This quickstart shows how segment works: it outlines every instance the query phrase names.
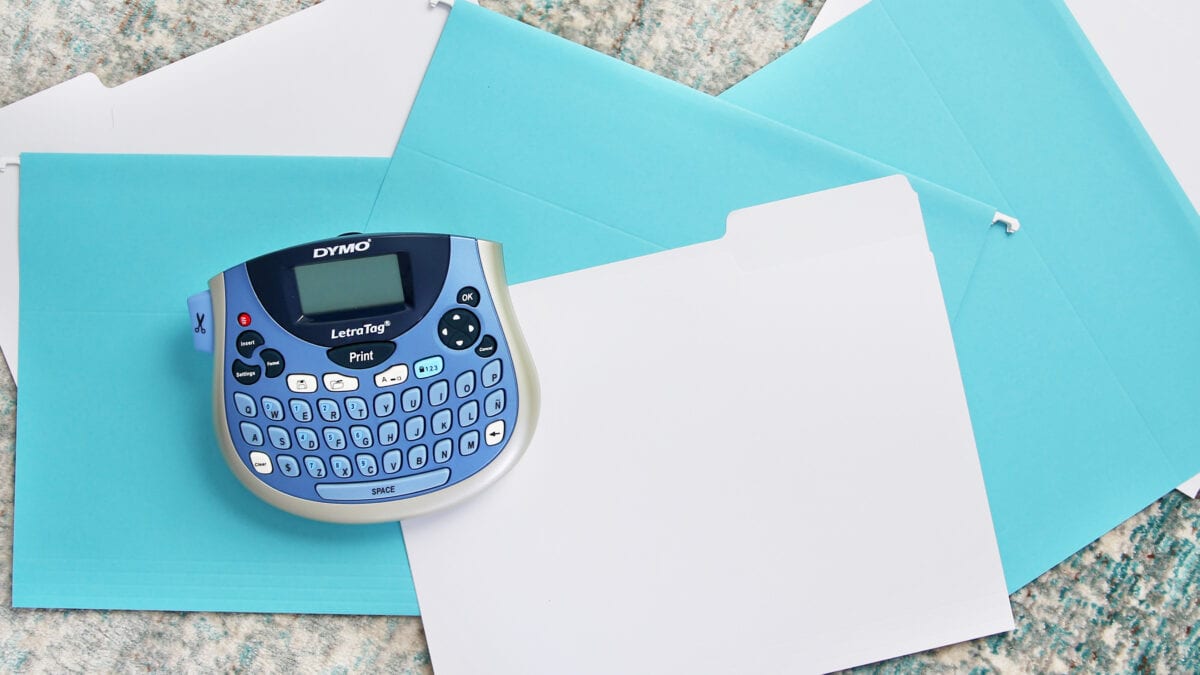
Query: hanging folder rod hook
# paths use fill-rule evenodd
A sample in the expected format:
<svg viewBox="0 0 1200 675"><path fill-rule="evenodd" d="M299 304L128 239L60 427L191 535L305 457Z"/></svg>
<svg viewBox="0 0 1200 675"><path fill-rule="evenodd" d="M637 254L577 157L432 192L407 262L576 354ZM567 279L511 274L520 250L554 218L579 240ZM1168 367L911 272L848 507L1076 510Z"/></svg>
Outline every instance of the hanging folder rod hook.
<svg viewBox="0 0 1200 675"><path fill-rule="evenodd" d="M5 172L9 166L20 166L20 161L19 157L0 156L0 173Z"/></svg>
<svg viewBox="0 0 1200 675"><path fill-rule="evenodd" d="M997 211L993 218L992 224L1004 224L1008 234L1013 234L1020 230L1020 220Z"/></svg>

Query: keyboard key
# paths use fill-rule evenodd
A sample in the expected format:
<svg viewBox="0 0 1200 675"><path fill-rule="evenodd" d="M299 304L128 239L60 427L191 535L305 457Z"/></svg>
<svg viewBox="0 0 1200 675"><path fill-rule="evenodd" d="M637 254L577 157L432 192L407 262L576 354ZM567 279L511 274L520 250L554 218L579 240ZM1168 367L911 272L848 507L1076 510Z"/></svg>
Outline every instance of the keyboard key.
<svg viewBox="0 0 1200 675"><path fill-rule="evenodd" d="M250 453L249 457L251 465L256 472L260 474L265 475L272 473L273 469L269 455L265 453L256 451Z"/></svg>
<svg viewBox="0 0 1200 675"><path fill-rule="evenodd" d="M378 469L375 457L371 454L356 454L356 461L360 474L365 477L373 477L378 473Z"/></svg>
<svg viewBox="0 0 1200 675"><path fill-rule="evenodd" d="M261 400L263 411L266 418L272 421L282 421L285 415L282 403L277 399L269 397L263 397Z"/></svg>
<svg viewBox="0 0 1200 675"><path fill-rule="evenodd" d="M494 356L498 345L496 339L490 335L484 335L479 344L475 349L475 353L480 357L485 359Z"/></svg>
<svg viewBox="0 0 1200 675"><path fill-rule="evenodd" d="M485 387L490 387L496 385L500 380L502 376L502 363L500 359L495 359L486 364L482 370L482 380Z"/></svg>
<svg viewBox="0 0 1200 675"><path fill-rule="evenodd" d="M361 449L370 448L373 444L373 436L369 427L358 425L350 427L350 433L351 439L355 446Z"/></svg>
<svg viewBox="0 0 1200 675"><path fill-rule="evenodd" d="M401 400L402 410L405 412L413 412L420 408L422 398L421 389L417 387L407 389L403 392Z"/></svg>
<svg viewBox="0 0 1200 675"><path fill-rule="evenodd" d="M291 438L287 430L281 427L272 426L268 428L268 436L272 446L279 450L286 450L291 448Z"/></svg>
<svg viewBox="0 0 1200 675"><path fill-rule="evenodd" d="M444 367L444 362L441 356L432 356L420 360L414 363L413 370L417 379L425 379L436 376L441 373Z"/></svg>
<svg viewBox="0 0 1200 675"><path fill-rule="evenodd" d="M309 475L314 478L319 479L325 478L326 474L326 468L323 461L320 457L311 455L304 458L305 467Z"/></svg>
<svg viewBox="0 0 1200 675"><path fill-rule="evenodd" d="M403 466L403 460L401 451L397 449L386 452L382 457L383 473L392 474L399 472Z"/></svg>
<svg viewBox="0 0 1200 675"><path fill-rule="evenodd" d="M456 395L460 398L466 398L472 395L475 391L476 381L474 371L468 371L459 375L455 381L455 387Z"/></svg>
<svg viewBox="0 0 1200 675"><path fill-rule="evenodd" d="M234 403L239 413L245 417L252 418L257 415L257 405L253 397L240 392L234 394Z"/></svg>
<svg viewBox="0 0 1200 675"><path fill-rule="evenodd" d="M356 391L359 387L359 380L355 377L338 373L325 373L322 378L325 389L331 392L345 392Z"/></svg>
<svg viewBox="0 0 1200 675"><path fill-rule="evenodd" d="M405 423L405 436L408 441L417 441L425 435L425 421L424 417L418 416L408 419Z"/></svg>
<svg viewBox="0 0 1200 675"><path fill-rule="evenodd" d="M469 431L461 436L459 442L459 453L463 456L469 456L478 450L479 446L479 431Z"/></svg>
<svg viewBox="0 0 1200 675"><path fill-rule="evenodd" d="M239 354L245 358L249 358L253 355L254 351L265 344L265 340L261 334L252 330L248 330L240 333L236 341L236 348Z"/></svg>
<svg viewBox="0 0 1200 675"><path fill-rule="evenodd" d="M307 401L299 399L292 399L289 403L293 418L299 422L305 423L310 422L313 418L313 414L311 406Z"/></svg>
<svg viewBox="0 0 1200 675"><path fill-rule="evenodd" d="M317 377L307 374L293 374L287 376L286 380L288 388L293 392L298 393L312 393L317 391Z"/></svg>
<svg viewBox="0 0 1200 675"><path fill-rule="evenodd" d="M238 383L244 386L250 386L255 384L260 378L262 370L260 366L246 363L236 358L231 368L233 376Z"/></svg>
<svg viewBox="0 0 1200 675"><path fill-rule="evenodd" d="M374 376L375 387L382 388L399 385L406 381L408 377L408 365L400 364L391 367L384 371Z"/></svg>
<svg viewBox="0 0 1200 675"><path fill-rule="evenodd" d="M388 417L394 412L395 404L395 398L394 394L389 392L377 395L374 400L374 412L377 417Z"/></svg>
<svg viewBox="0 0 1200 675"><path fill-rule="evenodd" d="M240 422L240 428L241 436L246 444L253 446L263 446L264 440L261 429L257 425L247 422Z"/></svg>
<svg viewBox="0 0 1200 675"><path fill-rule="evenodd" d="M477 307L480 301L479 292L476 288L469 286L461 288L458 293L457 300L460 304L464 304L473 307Z"/></svg>
<svg viewBox="0 0 1200 675"><path fill-rule="evenodd" d="M300 472L299 464L294 457L287 455L280 455L276 457L276 462L282 474L289 477L294 477L299 476Z"/></svg>
<svg viewBox="0 0 1200 675"><path fill-rule="evenodd" d="M327 353L327 357L333 362L345 368L360 370L375 367L384 363L396 351L396 343L389 341L363 342L330 349Z"/></svg>
<svg viewBox="0 0 1200 675"><path fill-rule="evenodd" d="M458 411L459 423L461 427L468 427L472 425L478 420L479 410L479 406L477 401L469 401L460 407Z"/></svg>
<svg viewBox="0 0 1200 675"><path fill-rule="evenodd" d="M411 469L417 470L423 468L427 463L428 459L426 446L422 445L418 445L409 449L408 454L408 464Z"/></svg>
<svg viewBox="0 0 1200 675"><path fill-rule="evenodd" d="M317 433L314 430L306 428L297 428L295 434L298 447L307 451L312 451L317 450L319 446Z"/></svg>
<svg viewBox="0 0 1200 675"><path fill-rule="evenodd" d="M265 366L265 373L267 377L273 379L278 377L284 372L285 366L285 361L283 356L279 351L272 349L266 349L259 353Z"/></svg>
<svg viewBox="0 0 1200 675"><path fill-rule="evenodd" d="M346 446L346 441L344 433L340 428L327 427L323 430L323 434L326 446L332 450L338 451L343 450Z"/></svg>
<svg viewBox="0 0 1200 675"><path fill-rule="evenodd" d="M445 380L440 380L430 385L429 391L429 405L434 406L439 406L443 404L448 400L449 390L449 383Z"/></svg>
<svg viewBox="0 0 1200 675"><path fill-rule="evenodd" d="M320 399L317 403L319 413L322 419L327 422L334 423L338 422L341 418L341 412L338 402L332 399Z"/></svg>
<svg viewBox="0 0 1200 675"><path fill-rule="evenodd" d="M330 458L330 466L334 475L343 478L347 478L351 476L352 472L352 466L350 461L346 456L335 455Z"/></svg>
<svg viewBox="0 0 1200 675"><path fill-rule="evenodd" d="M331 501L367 501L402 496L436 488L448 482L450 477L450 469L444 468L425 473L369 482L316 484L316 491L321 498Z"/></svg>
<svg viewBox="0 0 1200 675"><path fill-rule="evenodd" d="M505 424L504 420L495 420L487 425L485 432L485 443L489 446L493 446L499 444L503 440L505 433Z"/></svg>
<svg viewBox="0 0 1200 675"><path fill-rule="evenodd" d="M431 419L431 424L434 434L443 434L449 431L453 422L452 414L450 410L441 410L434 414Z"/></svg>
<svg viewBox="0 0 1200 675"><path fill-rule="evenodd" d="M480 325L478 317L471 311L460 308L448 310L438 322L437 334L440 340L447 348L457 351L468 349L478 340L480 332Z"/></svg>
<svg viewBox="0 0 1200 675"><path fill-rule="evenodd" d="M449 439L443 439L434 444L433 453L435 461L439 463L443 463L450 460L453 455L453 442Z"/></svg>
<svg viewBox="0 0 1200 675"><path fill-rule="evenodd" d="M345 407L350 418L356 420L362 420L367 418L369 414L369 409L365 400L359 397L350 397L345 400Z"/></svg>
<svg viewBox="0 0 1200 675"><path fill-rule="evenodd" d="M493 391L485 398L484 409L487 416L494 416L500 414L504 410L506 402L505 389L498 389Z"/></svg>
<svg viewBox="0 0 1200 675"><path fill-rule="evenodd" d="M380 444L385 445L393 445L398 441L399 435L399 426L397 421L389 421L380 425L378 429L378 436Z"/></svg>

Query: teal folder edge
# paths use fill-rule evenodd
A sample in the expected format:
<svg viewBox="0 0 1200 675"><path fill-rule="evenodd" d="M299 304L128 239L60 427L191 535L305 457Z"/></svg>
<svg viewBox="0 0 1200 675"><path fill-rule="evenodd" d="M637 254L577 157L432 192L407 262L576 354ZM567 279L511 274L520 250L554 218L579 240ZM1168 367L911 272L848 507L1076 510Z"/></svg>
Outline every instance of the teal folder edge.
<svg viewBox="0 0 1200 675"><path fill-rule="evenodd" d="M341 614L416 614L418 609L402 538L396 524L349 527L299 519L258 501L236 481L221 460L211 426L211 355L193 352L185 307L186 294L206 288L209 277L255 254L278 248L279 242L312 239L358 227L365 217L387 160L137 157L23 155L21 189L21 329L23 377L18 405L12 599L15 607L290 612Z"/></svg>
<svg viewBox="0 0 1200 675"><path fill-rule="evenodd" d="M1046 372L1071 384L1079 394L1060 402L1063 444L1028 448L1062 479L1037 481L1009 462L1025 439L1015 425L975 423L1006 573L1013 589L1022 586L1197 472L1200 382L1195 376L1200 359L1200 295L1200 219L1067 8L1060 1L940 3L911 0L877 0L721 95L727 101L900 166L908 171L1020 213L1027 234L1088 330L1088 337L1118 379L1130 427L1144 425L1153 443L1103 452L1072 437L1086 433L1085 424L1104 419L1102 409L1071 414L1069 408L1089 392L1090 374L1061 372L1059 359L1044 358ZM1023 387L1030 384L997 370L981 376ZM1014 448L1014 453L993 454L992 433ZM1062 528L1033 527L1052 512ZM975 338L955 326L960 351ZM1028 280L1010 279L1014 295L1026 292ZM964 362L969 397L975 377Z"/></svg>
<svg viewBox="0 0 1200 675"><path fill-rule="evenodd" d="M748 123L746 111L462 2L453 10L401 139L372 217L375 224L425 209L413 206L421 169L431 163L450 165L670 247L716 237L725 214L733 208L827 187L835 175L842 183L869 178L884 165L862 159L850 169L844 152L766 116ZM1022 232L1008 237L998 228L978 230L973 249L962 239L951 245L941 237L947 230L923 197L927 226L947 301L1010 590L1019 588L1200 469L1200 457L1167 456L1142 410L1110 363L1091 313L1081 310L1083 300L1104 302L1104 293L1067 296L1063 266L1049 267L1042 241L1055 236L1055 222L1044 217L1025 218L1019 202L1001 201L1001 209L1022 219ZM928 196L928 176L909 168L918 192ZM898 121L920 116L921 108L888 111ZM1105 275L1084 268L1075 281L1085 284ZM984 112L1003 96L977 100ZM1012 41L996 36L992 41L1012 49ZM1179 285L1167 297L1181 302ZM1096 246L1082 241L1079 248L1091 252Z"/></svg>

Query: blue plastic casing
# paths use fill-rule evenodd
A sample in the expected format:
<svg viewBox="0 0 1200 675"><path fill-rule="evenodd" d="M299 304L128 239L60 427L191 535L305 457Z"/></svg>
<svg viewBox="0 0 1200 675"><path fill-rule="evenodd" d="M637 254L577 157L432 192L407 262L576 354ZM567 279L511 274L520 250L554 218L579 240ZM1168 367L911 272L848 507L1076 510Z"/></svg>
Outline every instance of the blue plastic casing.
<svg viewBox="0 0 1200 675"><path fill-rule="evenodd" d="M506 307L507 324L502 322L492 287L505 282L485 272L477 239L436 235L375 235L330 240L287 249L228 269L209 284L224 346L218 350L216 429L233 470L255 493L280 507L308 517L345 522L393 520L455 502L427 496L454 488L460 498L474 492L463 488L507 452L519 455L528 439L519 438L520 448L510 448L524 405L519 379L533 380L529 359L514 357L510 342L521 337ZM312 318L299 311L293 263L310 264L312 251L336 252L316 262L398 254L407 296L404 305ZM536 416L536 396L529 412Z"/></svg>

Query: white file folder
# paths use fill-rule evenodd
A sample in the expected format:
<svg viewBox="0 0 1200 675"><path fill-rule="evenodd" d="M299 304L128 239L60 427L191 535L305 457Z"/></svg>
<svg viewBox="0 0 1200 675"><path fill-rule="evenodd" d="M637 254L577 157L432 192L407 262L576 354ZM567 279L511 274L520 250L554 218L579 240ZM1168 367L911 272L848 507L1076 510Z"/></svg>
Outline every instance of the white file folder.
<svg viewBox="0 0 1200 675"><path fill-rule="evenodd" d="M735 212L724 239L518 285L511 293L539 369L544 409L526 458L505 479L478 498L442 513L405 521L403 526L433 664L439 673L815 672L839 669L1007 630L1013 624L950 330L916 196L904 178L894 177Z"/></svg>

